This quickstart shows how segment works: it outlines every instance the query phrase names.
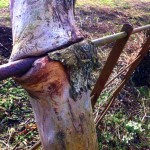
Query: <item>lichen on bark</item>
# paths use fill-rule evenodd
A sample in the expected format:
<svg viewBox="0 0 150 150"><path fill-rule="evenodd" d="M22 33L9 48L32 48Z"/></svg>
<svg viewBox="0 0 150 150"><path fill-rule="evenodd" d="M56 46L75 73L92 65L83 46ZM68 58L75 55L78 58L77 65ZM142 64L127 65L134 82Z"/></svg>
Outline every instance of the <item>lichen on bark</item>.
<svg viewBox="0 0 150 150"><path fill-rule="evenodd" d="M68 72L71 86L70 93L73 99L77 100L77 96L79 96L83 91L86 92L91 89L92 81L93 83L92 74L93 70L97 68L99 65L97 54L97 50L94 46L90 41L82 41L84 42L77 43L65 49L61 50L61 52L55 52L49 53L49 56L51 60L62 62L65 67L67 67Z"/></svg>

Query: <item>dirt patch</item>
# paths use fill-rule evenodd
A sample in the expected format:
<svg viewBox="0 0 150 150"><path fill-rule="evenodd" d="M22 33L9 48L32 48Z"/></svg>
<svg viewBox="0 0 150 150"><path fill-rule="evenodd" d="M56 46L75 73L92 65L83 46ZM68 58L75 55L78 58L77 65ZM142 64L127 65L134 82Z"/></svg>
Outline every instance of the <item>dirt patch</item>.
<svg viewBox="0 0 150 150"><path fill-rule="evenodd" d="M144 58L141 63L140 63L138 67L135 71L133 75L132 80L134 82L135 86L139 87L144 86L146 86L150 88L150 51Z"/></svg>
<svg viewBox="0 0 150 150"><path fill-rule="evenodd" d="M135 27L147 24L149 23L150 3L150 2L144 3L145 2L141 3L132 3L126 8L121 8L117 7L113 8L107 7L100 8L102 7L92 7L86 6L83 8L77 8L76 11L76 19L78 23L78 24L91 38L95 38L110 34L120 31L121 28L124 23L129 23L133 25ZM144 6L146 5L147 7Z"/></svg>
<svg viewBox="0 0 150 150"><path fill-rule="evenodd" d="M4 26L11 27L11 22L9 10L8 8L1 8L0 11L0 26Z"/></svg>
<svg viewBox="0 0 150 150"><path fill-rule="evenodd" d="M5 58L9 58L10 55L12 50L12 29L8 27L0 27L0 55Z"/></svg>

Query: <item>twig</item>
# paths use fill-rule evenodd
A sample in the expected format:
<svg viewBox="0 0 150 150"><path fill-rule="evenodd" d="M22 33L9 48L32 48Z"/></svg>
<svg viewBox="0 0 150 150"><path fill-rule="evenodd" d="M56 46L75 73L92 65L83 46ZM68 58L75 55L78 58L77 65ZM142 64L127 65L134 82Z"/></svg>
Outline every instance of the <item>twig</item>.
<svg viewBox="0 0 150 150"><path fill-rule="evenodd" d="M10 150L10 146L6 143L5 142L0 140L0 144L1 143L8 147L9 149Z"/></svg>
<svg viewBox="0 0 150 150"><path fill-rule="evenodd" d="M41 145L41 141L39 141L33 145L30 149L31 150L37 150Z"/></svg>
<svg viewBox="0 0 150 150"><path fill-rule="evenodd" d="M15 146L14 145L13 150L15 150L15 149L22 141L19 140ZM24 138L30 133L34 131L36 129L33 129L31 130L23 136Z"/></svg>

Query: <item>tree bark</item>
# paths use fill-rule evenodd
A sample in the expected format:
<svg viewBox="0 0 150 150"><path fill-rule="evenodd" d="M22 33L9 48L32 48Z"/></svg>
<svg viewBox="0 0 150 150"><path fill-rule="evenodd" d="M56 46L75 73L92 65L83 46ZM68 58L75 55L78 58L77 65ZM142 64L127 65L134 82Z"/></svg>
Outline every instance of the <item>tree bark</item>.
<svg viewBox="0 0 150 150"><path fill-rule="evenodd" d="M23 58L34 56L39 56L47 54L49 52L61 49L62 48L72 44L80 41L83 39L83 35L82 35L77 27L76 28L74 17L74 5L75 1L73 0L18 0L20 1L14 0L10 0L10 9L12 21L13 37L13 50L10 59L10 61L14 61Z"/></svg>
<svg viewBox="0 0 150 150"><path fill-rule="evenodd" d="M82 40L83 36L79 31L75 24L74 15L74 0L19 0L21 1L12 0L10 5L12 21L13 37L13 50L9 61L13 61L25 58L45 55L50 51L49 56L41 58L35 61L33 66L26 74L21 77L16 79L24 88L28 92L35 116L42 144L44 150L97 150L97 140L91 105L90 94L90 74L96 62L96 53L92 46L88 42L84 43L74 44ZM62 49L63 48L73 44L74 45L66 49ZM60 51L55 51L61 49Z"/></svg>
<svg viewBox="0 0 150 150"><path fill-rule="evenodd" d="M89 42L88 44L82 43L84 44L79 43L74 45L73 46L58 53L59 52L50 53L50 56L42 58L36 61L30 71L20 78L16 79L26 90L30 96L30 100L35 116L42 144L44 150L97 150L97 142L95 126L94 124L90 96L90 90L89 88L91 80L90 79L91 73L96 63L96 54L94 49L90 47Z"/></svg>

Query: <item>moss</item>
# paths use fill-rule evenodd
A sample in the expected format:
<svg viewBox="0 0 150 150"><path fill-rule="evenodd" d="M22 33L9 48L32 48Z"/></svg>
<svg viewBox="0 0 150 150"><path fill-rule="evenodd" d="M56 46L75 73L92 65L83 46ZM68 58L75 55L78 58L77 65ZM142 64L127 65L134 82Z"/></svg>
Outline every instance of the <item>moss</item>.
<svg viewBox="0 0 150 150"><path fill-rule="evenodd" d="M64 49L59 52L54 52L49 54L50 58L56 61L59 61L63 63L69 72L70 76L70 78L69 76L71 86L70 93L75 100L77 95L80 95L81 92L89 90L92 84L90 83L94 80L90 77L93 75L91 75L94 69L95 69L99 66L97 54L97 51L92 44L88 41L84 41L73 45L66 49Z"/></svg>

